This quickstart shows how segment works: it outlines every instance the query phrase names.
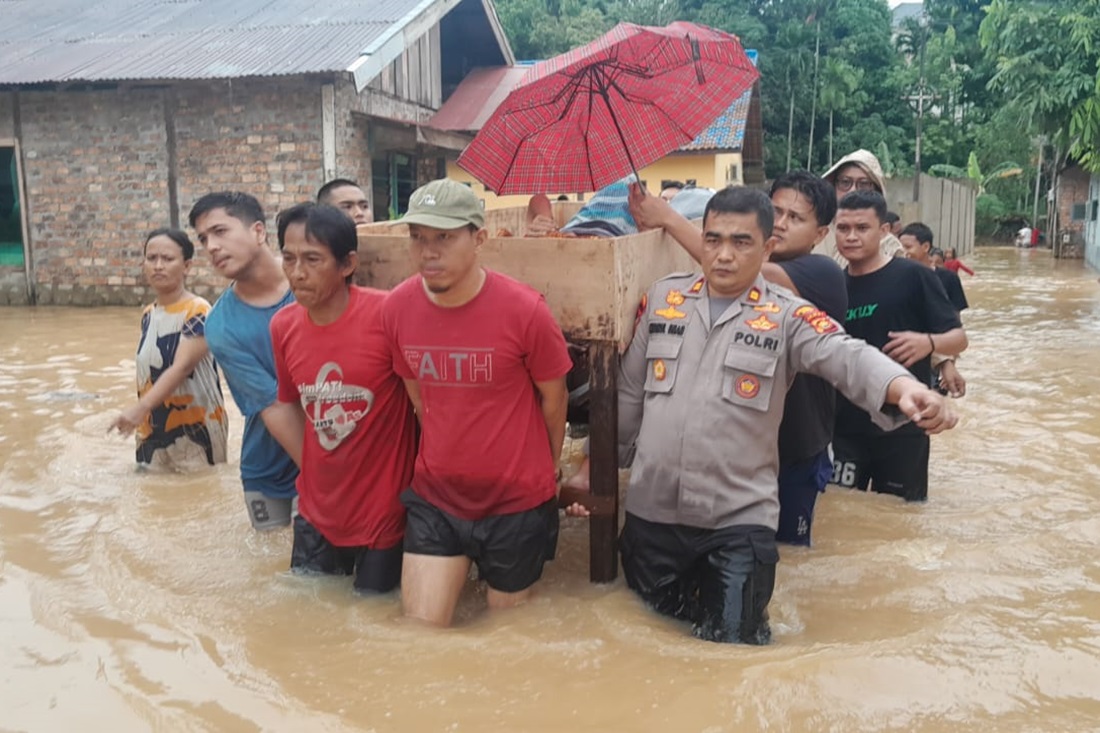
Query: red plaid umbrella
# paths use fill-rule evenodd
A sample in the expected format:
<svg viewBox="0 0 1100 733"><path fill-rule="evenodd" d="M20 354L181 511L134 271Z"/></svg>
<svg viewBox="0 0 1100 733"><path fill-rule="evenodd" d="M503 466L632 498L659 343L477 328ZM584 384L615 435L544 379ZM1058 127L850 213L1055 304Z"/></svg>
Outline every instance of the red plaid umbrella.
<svg viewBox="0 0 1100 733"><path fill-rule="evenodd" d="M620 24L594 42L536 65L509 95L458 159L458 164L497 194L531 194L552 191L595 191L691 142L755 82L759 75L735 36L692 23L678 22L662 28Z"/></svg>

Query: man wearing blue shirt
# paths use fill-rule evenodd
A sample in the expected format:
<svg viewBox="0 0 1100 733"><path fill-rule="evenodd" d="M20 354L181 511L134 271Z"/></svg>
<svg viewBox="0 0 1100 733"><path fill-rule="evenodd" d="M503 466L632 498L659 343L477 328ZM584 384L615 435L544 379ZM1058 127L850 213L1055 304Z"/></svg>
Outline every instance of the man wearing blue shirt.
<svg viewBox="0 0 1100 733"><path fill-rule="evenodd" d="M288 404L277 401L277 381L269 324L275 313L294 299L285 276L267 243L264 211L255 197L239 192L216 192L201 197L190 210L189 222L218 272L233 281L209 313L206 323L206 342L224 374L234 399L245 418L240 467L246 505L253 528L267 530L289 525L294 511L295 487L303 440L301 431L288 430L282 426L296 422L273 419Z"/></svg>

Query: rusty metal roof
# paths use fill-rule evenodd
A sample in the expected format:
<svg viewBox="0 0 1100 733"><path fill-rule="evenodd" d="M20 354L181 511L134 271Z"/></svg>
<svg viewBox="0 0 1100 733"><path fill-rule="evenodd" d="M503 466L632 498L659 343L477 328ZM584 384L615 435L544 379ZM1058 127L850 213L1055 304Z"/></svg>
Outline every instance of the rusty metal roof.
<svg viewBox="0 0 1100 733"><path fill-rule="evenodd" d="M204 79L345 71L373 42L432 2L428 0L181 0L0 0L0 84L25 84L78 81L159 80Z"/></svg>
<svg viewBox="0 0 1100 733"><path fill-rule="evenodd" d="M520 82L531 67L527 66L476 67L462 81L436 114L429 120L428 125L436 129L451 131L479 131L494 111Z"/></svg>

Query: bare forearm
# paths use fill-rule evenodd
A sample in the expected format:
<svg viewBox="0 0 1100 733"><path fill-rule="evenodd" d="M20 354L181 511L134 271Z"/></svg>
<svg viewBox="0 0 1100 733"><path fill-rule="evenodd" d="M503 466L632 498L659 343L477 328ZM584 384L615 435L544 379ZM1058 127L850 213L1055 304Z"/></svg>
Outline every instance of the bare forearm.
<svg viewBox="0 0 1100 733"><path fill-rule="evenodd" d="M968 346L968 339L964 329L960 328L956 328L944 333L936 334L929 334L934 353L953 356L956 356L963 352Z"/></svg>
<svg viewBox="0 0 1100 733"><path fill-rule="evenodd" d="M664 230L673 237L696 262L701 262L703 248L701 230L677 212L670 211L664 223Z"/></svg>
<svg viewBox="0 0 1100 733"><path fill-rule="evenodd" d="M304 438L304 414L301 407L297 403L275 402L260 413L260 417L268 431L299 467L301 467Z"/></svg>
<svg viewBox="0 0 1100 733"><path fill-rule="evenodd" d="M548 435L553 462L555 466L559 465L565 436L566 421L568 405L568 393L564 393L560 399L549 400L543 398L541 408Z"/></svg>

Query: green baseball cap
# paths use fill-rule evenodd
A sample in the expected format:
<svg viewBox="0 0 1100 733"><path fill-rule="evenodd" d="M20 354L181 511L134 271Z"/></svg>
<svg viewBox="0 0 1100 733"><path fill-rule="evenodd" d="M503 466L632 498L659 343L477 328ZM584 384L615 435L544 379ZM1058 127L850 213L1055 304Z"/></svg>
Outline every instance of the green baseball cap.
<svg viewBox="0 0 1100 733"><path fill-rule="evenodd" d="M484 224L484 213L480 199L476 196L470 187L451 179L440 179L431 182L415 190L410 197L407 213L397 222L405 224L416 224L441 229L458 229L470 224L480 229Z"/></svg>

